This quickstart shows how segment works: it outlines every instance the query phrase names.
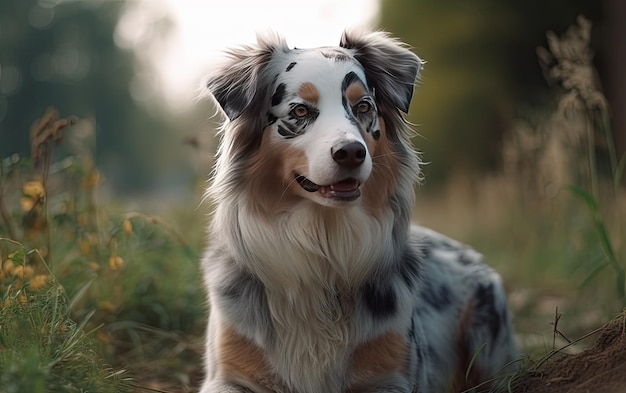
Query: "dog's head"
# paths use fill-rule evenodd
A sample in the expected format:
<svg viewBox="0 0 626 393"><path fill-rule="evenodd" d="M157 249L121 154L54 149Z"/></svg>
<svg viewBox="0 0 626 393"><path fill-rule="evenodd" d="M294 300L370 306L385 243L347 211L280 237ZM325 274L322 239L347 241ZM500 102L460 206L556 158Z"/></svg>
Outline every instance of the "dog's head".
<svg viewBox="0 0 626 393"><path fill-rule="evenodd" d="M229 52L229 61L208 78L207 87L230 120L224 127L214 184L221 194L251 192L263 211L275 211L291 201L306 200L325 206L348 206L362 200L372 208L394 197L400 187L411 188L418 172L418 160L410 146L408 130L400 112L408 112L415 81L423 62L402 44L381 32L361 35L344 33L339 47L326 47L311 49L289 49L281 37L260 37L256 46L246 46Z"/></svg>

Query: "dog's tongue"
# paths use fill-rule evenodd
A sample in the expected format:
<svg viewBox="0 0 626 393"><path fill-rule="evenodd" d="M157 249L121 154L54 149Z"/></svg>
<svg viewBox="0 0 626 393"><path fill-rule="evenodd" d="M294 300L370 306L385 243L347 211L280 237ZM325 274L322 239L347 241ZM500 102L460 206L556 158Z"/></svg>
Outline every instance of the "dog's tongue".
<svg viewBox="0 0 626 393"><path fill-rule="evenodd" d="M329 186L330 190L338 192L344 192L353 191L358 188L359 184L356 180L350 179L352 180L346 180L333 184Z"/></svg>

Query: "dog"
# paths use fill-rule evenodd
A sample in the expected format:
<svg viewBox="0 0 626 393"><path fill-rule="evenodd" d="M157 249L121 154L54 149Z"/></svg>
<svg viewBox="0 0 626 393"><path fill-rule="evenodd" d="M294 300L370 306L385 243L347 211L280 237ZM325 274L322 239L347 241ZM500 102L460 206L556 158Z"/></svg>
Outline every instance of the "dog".
<svg viewBox="0 0 626 393"><path fill-rule="evenodd" d="M209 246L202 262L210 309L206 336L205 373L201 393L398 393L463 391L513 368L517 355L502 281L475 250L426 228L411 224L414 188L420 180L420 159L411 142L412 131L405 118L423 62L406 45L384 32L344 32L338 46L309 49L290 49L283 38L273 33L258 36L256 44L229 50L226 62L207 78L206 87L227 118L219 130L220 140L208 195L214 206Z"/></svg>

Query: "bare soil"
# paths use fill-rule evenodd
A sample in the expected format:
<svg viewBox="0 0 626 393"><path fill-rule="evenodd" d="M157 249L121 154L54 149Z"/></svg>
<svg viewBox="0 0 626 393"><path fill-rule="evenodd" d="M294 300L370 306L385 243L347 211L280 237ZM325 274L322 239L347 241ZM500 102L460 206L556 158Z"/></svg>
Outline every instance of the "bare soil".
<svg viewBox="0 0 626 393"><path fill-rule="evenodd" d="M583 352L574 355L560 354L558 359L549 362L537 370L533 370L525 375L515 392L522 393L626 393L626 324L623 320L609 324L601 330L594 347Z"/></svg>

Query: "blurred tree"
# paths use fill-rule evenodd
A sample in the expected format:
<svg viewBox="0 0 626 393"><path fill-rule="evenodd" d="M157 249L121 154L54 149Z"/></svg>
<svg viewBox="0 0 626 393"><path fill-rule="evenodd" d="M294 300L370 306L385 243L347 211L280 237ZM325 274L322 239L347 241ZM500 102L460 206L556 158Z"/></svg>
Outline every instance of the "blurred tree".
<svg viewBox="0 0 626 393"><path fill-rule="evenodd" d="M123 1L1 0L0 5L0 158L13 153L28 154L28 131L32 122L42 114L47 106L57 107L62 116L74 115L80 118L89 117L95 119L97 130L96 162L103 168L114 188L134 189L145 187L154 179L152 168L166 148L157 142L168 132L166 124L156 110L150 114L144 106L132 98L129 90L135 73L135 59L132 52L120 49L115 43L114 33L119 16L125 6Z"/></svg>
<svg viewBox="0 0 626 393"><path fill-rule="evenodd" d="M415 48L415 52L427 62L413 104L410 120L418 124L417 131L424 137L415 139L416 146L424 152L424 160L432 163L426 167L428 183L437 183L453 172L468 172L493 168L497 165L501 149L501 136L509 127L510 123L523 109L522 104L533 108L548 103L548 90L537 61L536 48L546 42L546 31L552 30L560 34L576 21L576 15L583 14L597 26L600 20L601 3L585 0L531 0L523 2L506 2L499 0L419 0L381 0L380 28L392 31Z"/></svg>

